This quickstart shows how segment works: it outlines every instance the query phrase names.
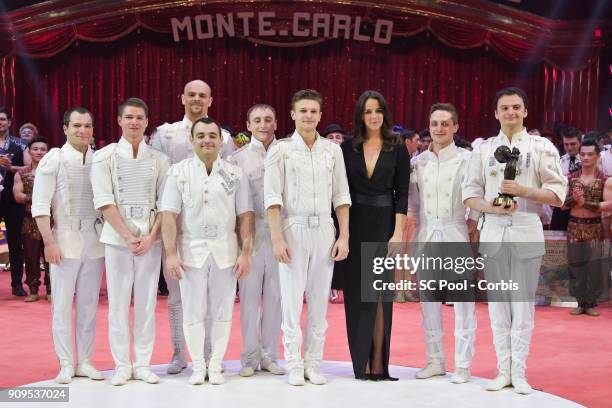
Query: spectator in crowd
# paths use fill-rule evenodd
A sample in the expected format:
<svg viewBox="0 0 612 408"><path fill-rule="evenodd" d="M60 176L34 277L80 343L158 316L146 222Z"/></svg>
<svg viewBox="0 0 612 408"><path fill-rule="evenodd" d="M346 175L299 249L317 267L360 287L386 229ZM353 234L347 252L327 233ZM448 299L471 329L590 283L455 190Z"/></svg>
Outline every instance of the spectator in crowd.
<svg viewBox="0 0 612 408"><path fill-rule="evenodd" d="M557 148L558 149L559 147L557 141L554 136L554 133L550 130L544 130L541 132L541 136L547 139L553 143Z"/></svg>
<svg viewBox="0 0 612 408"><path fill-rule="evenodd" d="M321 135L326 138L334 142L339 145L344 141L346 136L346 132L342 128L340 125L334 123L326 127Z"/></svg>
<svg viewBox="0 0 612 408"><path fill-rule="evenodd" d="M34 124L30 123L25 123L20 127L19 132L19 138L23 145L26 147L33 138L38 136L38 130ZM29 149L25 147L24 154L24 166L30 166L31 162L31 158L29 153Z"/></svg>
<svg viewBox="0 0 612 408"><path fill-rule="evenodd" d="M419 149L421 144L420 141L420 137L416 130L412 129L408 129L400 133L401 139L409 153L411 158L415 156L419 153Z"/></svg>
<svg viewBox="0 0 612 408"><path fill-rule="evenodd" d="M581 165L579 152L582 139L582 134L577 128L571 127L566 129L563 135L563 146L565 153L561 158L561 165L564 175L571 173L580 169Z"/></svg>
<svg viewBox="0 0 612 408"><path fill-rule="evenodd" d="M411 158L415 158L420 153L421 141L419 134L413 129L409 129L400 131L400 136ZM412 240L416 226L416 221L413 214L408 213L404 227L403 236L403 240L407 242ZM403 303L407 301L416 301L415 296L409 291L396 291L394 302ZM410 271L402 269L396 271L398 281L403 280L411 280L413 276Z"/></svg>
<svg viewBox="0 0 612 408"><path fill-rule="evenodd" d="M553 132L556 140L561 140L568 128L569 127L565 124L560 122L556 122L553 128Z"/></svg>
<svg viewBox="0 0 612 408"><path fill-rule="evenodd" d="M25 258L26 282L31 294L25 298L25 302L34 302L39 300L38 290L40 285L41 270L40 265L40 257L44 250L43 240L31 212L32 200L32 193L36 171L39 163L48 151L49 147L47 140L41 137L35 137L29 140L27 147L31 155L31 164L15 174L13 190L14 196L17 203L25 205L25 214L21 230L22 241ZM48 264L46 264L44 282L46 289L46 299L51 301L51 290L49 270Z"/></svg>
<svg viewBox="0 0 612 408"><path fill-rule="evenodd" d="M342 291L344 278L348 264L347 264L346 260L334 262L334 267L330 295L330 302L334 304L342 304L344 300ZM346 133L340 125L334 123L326 127L321 135L339 145L342 144L346 137ZM332 215L336 231L339 231L338 222L334 211L332 211Z"/></svg>
<svg viewBox="0 0 612 408"><path fill-rule="evenodd" d="M430 133L428 129L425 129L420 132L419 133L420 139L420 143L419 152L421 152L425 151L429 149L429 146L432 140Z"/></svg>
<svg viewBox="0 0 612 408"><path fill-rule="evenodd" d="M571 127L569 128L562 128L562 136L565 153L560 159L562 172L566 176L580 169L581 165L579 154L580 146L582 138L581 132L576 128ZM553 230L562 231L566 231L569 218L569 210L563 210L562 208L554 207L550 227Z"/></svg>
<svg viewBox="0 0 612 408"><path fill-rule="evenodd" d="M612 176L612 148L608 148L600 154L600 164L601 170L607 178Z"/></svg>
<svg viewBox="0 0 612 408"><path fill-rule="evenodd" d="M456 146L470 151L473 150L471 143L465 139L455 134L453 137L453 141Z"/></svg>
<svg viewBox="0 0 612 408"><path fill-rule="evenodd" d="M542 135L539 129L535 128L530 130L529 129L528 134L538 136L542 136Z"/></svg>
<svg viewBox="0 0 612 408"><path fill-rule="evenodd" d="M30 123L25 123L20 127L19 132L19 136L26 145L35 137L37 137L39 134L37 127L34 124Z"/></svg>
<svg viewBox="0 0 612 408"><path fill-rule="evenodd" d="M24 206L16 202L13 194L14 174L24 166L23 159L23 151L25 147L19 139L10 135L9 131L11 124L11 114L9 109L0 106L0 174L4 179L4 188L0 196L0 218L5 221L7 239L9 251L9 258L11 266L11 278L12 294L16 296L27 296L22 284L23 274L23 252L21 238L21 227L24 214Z"/></svg>
<svg viewBox="0 0 612 408"><path fill-rule="evenodd" d="M600 148L595 138L586 138L581 145L580 152L583 165L581 169L569 175L568 192L563 206L570 209L570 214L567 232L568 250L568 260L570 275L570 292L577 300L578 306L571 311L570 315L579 315L585 313L590 316L599 316L599 312L595 310L597 300L602 291L602 284L605 280L602 275L602 262L603 256L601 243L604 236L601 217L601 208L612 204L612 179L608 179L600 170L597 165L600 154Z"/></svg>

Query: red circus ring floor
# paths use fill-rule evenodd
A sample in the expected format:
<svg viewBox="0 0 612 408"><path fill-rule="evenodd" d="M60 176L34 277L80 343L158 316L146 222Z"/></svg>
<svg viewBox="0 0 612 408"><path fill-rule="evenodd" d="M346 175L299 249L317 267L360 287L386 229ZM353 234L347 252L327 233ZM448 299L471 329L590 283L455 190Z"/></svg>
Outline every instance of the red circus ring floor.
<svg viewBox="0 0 612 408"><path fill-rule="evenodd" d="M612 399L612 389L609 384L612 361L612 306L608 303L599 308L602 316L595 318L584 316L573 317L568 314L568 309L553 307L537 307L535 328L527 372L529 380L534 388L589 407L607 407ZM0 271L0 325L2 332L0 339L0 388L33 383L54 378L58 369L53 349L50 328L50 305L45 301L27 304L10 294L10 273ZM297 397L311 393L324 395L325 406L339 406L345 404L343 396L331 391L336 383L343 388L345 381L372 391L372 398L379 398L379 387L392 387L402 390L404 406L429 406L411 403L413 386L425 389L439 382L448 383L444 378L422 381L415 381L412 367L421 367L425 362L420 306L414 302L394 305L394 319L391 346L391 362L397 375L405 380L398 383L381 385L349 381L350 371L342 364L331 366L331 370L346 370L325 387L304 387L306 394L291 394ZM494 352L486 304L479 304L477 308L478 326L475 357L472 368L473 377L492 378L496 373ZM350 361L346 338L343 305L330 304L328 314L329 327L324 356L327 361ZM107 301L104 295L100 299L93 362L100 370L111 370L113 365L107 338ZM154 365L166 364L171 354L165 297L159 297L157 308L157 337L152 361ZM239 321L239 305L235 305L231 339L226 356L226 360L238 360L242 344ZM445 325L445 345L448 361L447 370L453 372L452 307L443 307ZM496 394L474 389L473 395L510 395L514 403L510 406L533 406L536 401L533 395L517 400L511 389ZM231 379L224 387L214 387L206 384L202 389L213 395L236 385L241 392L248 390L245 382ZM278 400L288 392L283 378L274 377L270 381L278 382ZM130 383L120 395L140 388L151 389L147 384ZM465 387L447 384L463 391L478 386L479 379ZM187 385L177 379L163 379L166 383L177 381L178 389L184 390ZM431 390L429 401L433 403L442 394ZM380 406L390 406L391 400L377 400ZM81 386L83 380L79 379L72 386ZM110 389L104 386L106 399ZM496 408L501 407L501 402L495 401ZM453 399L454 406L459 400ZM294 406L298 400L292 399Z"/></svg>

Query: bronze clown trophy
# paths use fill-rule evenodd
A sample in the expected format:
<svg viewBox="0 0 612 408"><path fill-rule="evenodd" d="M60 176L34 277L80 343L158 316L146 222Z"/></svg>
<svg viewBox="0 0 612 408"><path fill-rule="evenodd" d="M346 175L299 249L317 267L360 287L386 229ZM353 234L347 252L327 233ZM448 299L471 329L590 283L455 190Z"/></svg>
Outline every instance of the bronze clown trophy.
<svg viewBox="0 0 612 408"><path fill-rule="evenodd" d="M515 147L511 150L508 146L500 146L495 150L494 157L500 163L506 163L506 166L504 170L504 180L514 180L516 176L519 157L520 153L519 149ZM514 195L500 193L493 201L493 206L500 206L506 208L510 208L514 202Z"/></svg>

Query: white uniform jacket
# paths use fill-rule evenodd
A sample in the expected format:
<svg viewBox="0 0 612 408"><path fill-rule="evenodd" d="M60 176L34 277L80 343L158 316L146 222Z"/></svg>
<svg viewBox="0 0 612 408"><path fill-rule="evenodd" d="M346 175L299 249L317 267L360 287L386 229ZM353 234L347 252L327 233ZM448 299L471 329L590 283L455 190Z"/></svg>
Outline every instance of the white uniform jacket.
<svg viewBox="0 0 612 408"><path fill-rule="evenodd" d="M212 172L208 175L204 163L195 156L170 166L161 205L161 211L167 211L179 214L177 221L177 239L179 255L186 266L200 268L204 265L209 255L212 255L219 269L231 267L235 264L238 254L238 241L236 233L236 217L253 209L248 182L243 175L242 169L219 158L214 162Z"/></svg>
<svg viewBox="0 0 612 408"><path fill-rule="evenodd" d="M190 136L193 123L185 116L182 120L171 124L165 123L157 128L151 138L151 146L167 155L171 164L175 164L187 158L191 158L194 153ZM223 140L223 144L220 154L222 158L227 158L235 149L232 137L225 129L221 129Z"/></svg>
<svg viewBox="0 0 612 408"><path fill-rule="evenodd" d="M116 205L125 223L135 236L145 235L149 233L159 207L164 184L169 165L167 156L146 144L143 139L139 145L136 159L132 159L132 145L122 137L119 142L111 144L94 153L91 176L94 196L94 205L96 209L109 205ZM100 241L106 244L126 246L125 242L109 223L105 221L101 236Z"/></svg>
<svg viewBox="0 0 612 408"><path fill-rule="evenodd" d="M279 204L283 209L288 221L287 227L292 224L291 217L317 216L322 215L329 217L332 204L334 208L344 205L351 205L351 200L345 166L340 146L318 135L312 149L308 148L296 130L290 138L282 139L269 149L265 159L264 205L266 209Z"/></svg>
<svg viewBox="0 0 612 408"><path fill-rule="evenodd" d="M104 247L99 241L99 236L98 232L101 228L101 213L95 210L93 200L93 193L90 177L90 171L92 163L93 151L89 147L86 154L85 163L83 163L83 154L67 143L60 148L53 148L43 157L37 169L32 198L32 216L53 216L53 232L54 238L60 249L63 257L71 259L80 259L84 257L92 259L104 257Z"/></svg>
<svg viewBox="0 0 612 408"><path fill-rule="evenodd" d="M512 148L517 147L520 151L520 157L518 162L516 180L520 185L551 190L563 203L567 190L567 180L562 171L558 150L548 139L538 136L530 135L524 130L514 135L511 143L503 132L482 142L472 153L465 182L463 186L463 201L475 197L482 197L490 203L498 195L500 186L504 178L505 164L499 163L494 156L495 150L502 145ZM510 216L500 216L485 214L484 223L480 237L481 242L501 242L506 230L506 240L510 242L544 242L543 229L539 216L542 212L542 204L524 198L516 197L518 206L517 211ZM521 254L525 257L543 255L543 246L533 246L533 253Z"/></svg>
<svg viewBox="0 0 612 408"><path fill-rule="evenodd" d="M430 150L425 151L411 160L412 168L410 180L409 211L417 221L416 242L429 242L436 233L441 234L442 242L465 242L469 241L466 219L466 210L462 198L462 185L465 177L470 156L470 152L452 143L440 151L437 156ZM470 211L470 218L477 219L479 214L474 211Z"/></svg>
<svg viewBox="0 0 612 408"><path fill-rule="evenodd" d="M264 159L266 155L266 149L262 143L253 137L249 143L233 153L227 161L240 167L248 180L253 202L253 208L255 215L255 230L254 254L258 251L265 240L270 240L270 233L264 199ZM275 138L270 145L269 149L278 143Z"/></svg>

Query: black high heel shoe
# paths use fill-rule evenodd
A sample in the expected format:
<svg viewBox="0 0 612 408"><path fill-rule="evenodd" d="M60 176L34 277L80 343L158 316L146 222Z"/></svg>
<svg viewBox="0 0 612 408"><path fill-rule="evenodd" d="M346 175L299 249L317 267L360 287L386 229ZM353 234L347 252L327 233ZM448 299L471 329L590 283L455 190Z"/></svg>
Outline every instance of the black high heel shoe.
<svg viewBox="0 0 612 408"><path fill-rule="evenodd" d="M398 378L392 377L386 374L369 374L370 380L373 381L377 382L380 381L398 381Z"/></svg>

